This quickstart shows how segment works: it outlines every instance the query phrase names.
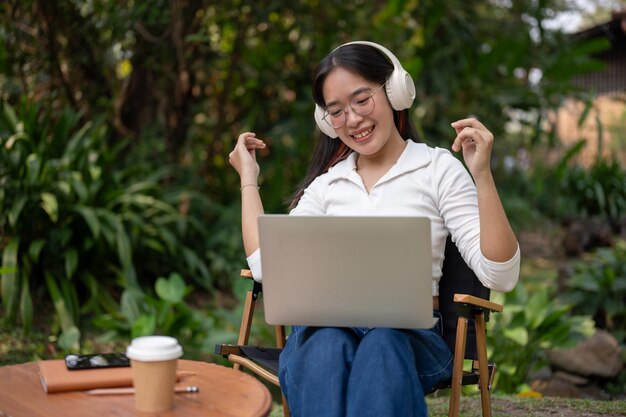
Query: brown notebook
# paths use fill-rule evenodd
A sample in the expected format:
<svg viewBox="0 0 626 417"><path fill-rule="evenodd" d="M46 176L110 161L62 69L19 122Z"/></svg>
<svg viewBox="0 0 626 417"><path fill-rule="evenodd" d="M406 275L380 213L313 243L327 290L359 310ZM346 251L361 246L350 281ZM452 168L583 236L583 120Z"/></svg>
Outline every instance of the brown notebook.
<svg viewBox="0 0 626 417"><path fill-rule="evenodd" d="M52 393L66 391L95 389L96 388L128 387L133 385L132 380L131 367L125 367L84 370L75 370L71 371L67 370L64 359L59 360L43 360L39 361L39 371L42 384L45 392Z"/></svg>

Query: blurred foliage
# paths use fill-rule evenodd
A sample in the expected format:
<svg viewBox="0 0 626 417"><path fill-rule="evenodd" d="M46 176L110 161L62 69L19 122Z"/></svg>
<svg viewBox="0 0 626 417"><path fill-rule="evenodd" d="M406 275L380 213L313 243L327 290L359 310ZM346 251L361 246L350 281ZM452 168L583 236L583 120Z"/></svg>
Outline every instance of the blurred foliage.
<svg viewBox="0 0 626 417"><path fill-rule="evenodd" d="M186 358L201 358L213 351L213 347L216 342L230 341L235 343L237 335L236 328L224 310L211 308L205 301L198 304L198 300L191 302L186 301L194 290L192 286L186 285L180 274L173 272L167 277L159 277L154 284L154 289L127 288L122 292L119 310L96 316L90 326L100 332L99 341L127 340L145 335L164 334L174 337L184 346ZM202 304L210 308L199 308Z"/></svg>
<svg viewBox="0 0 626 417"><path fill-rule="evenodd" d="M335 46L354 39L372 39L393 50L416 81L417 97L413 115L425 141L447 147L454 134L449 122L471 114L480 117L498 138L497 146L504 150L554 140L540 128L548 111L574 92L568 82L572 75L599 68L589 54L609 46L606 42L574 43L561 32L545 30L542 23L567 5L561 0L521 1L514 3L418 0L398 0L389 2L337 1L298 0L227 1L219 2L158 0L150 3L103 0L11 1L0 6L2 50L5 77L0 82L10 103L22 93L57 110L68 104L86 117L103 114L113 128L109 133L110 142L129 137L135 147L148 137L159 137L162 142L152 153L163 153L175 163L191 166L198 175L186 179L216 201L229 205L238 195L237 179L227 165L226 157L239 131L250 129L269 141L269 150L262 160L265 204L268 211L284 211L284 201L302 177L315 142L309 80L318 61ZM504 136L506 123L515 118L532 131L523 138Z"/></svg>
<svg viewBox="0 0 626 417"><path fill-rule="evenodd" d="M600 248L580 261L576 262L574 273L566 282L566 291L563 291L559 298L570 305L574 314L584 314L593 317L596 323L597 327L605 329L615 336L623 346L626 342L626 241L620 240L611 248Z"/></svg>
<svg viewBox="0 0 626 417"><path fill-rule="evenodd" d="M550 196L568 174L572 182L581 181L565 170L554 174L555 187L538 190L539 176L525 180L526 171L509 175L504 155L518 156L520 150L557 143L553 128L544 129L550 112L566 98L582 94L568 83L573 75L601 68L591 55L608 47L607 42L574 42L561 32L546 30L543 22L567 6L564 0L517 1L411 0L376 1L262 0L155 0L150 2L101 0L8 0L0 3L0 98L4 101L0 124L0 206L0 239L3 312L7 323L30 327L41 301L52 299L56 312L54 332L60 332L63 347L76 345L87 317L97 317L96 323L112 337L129 337L150 332L174 332L212 352L211 340L228 341L238 324L237 311L221 307L216 291L240 290L231 279L244 262L240 233L239 180L226 160L239 132L252 129L270 145L261 156L263 195L266 212L284 212L284 202L304 175L316 139L309 82L317 62L334 47L354 39L374 40L394 51L416 82L417 98L412 112L418 129L427 143L448 148L454 132L449 123L471 114L479 117L497 136L493 165L501 189L522 190L531 194L505 193L507 209L514 207L520 224L541 215L523 196ZM612 167L584 189L594 188L603 178L616 176Z"/></svg>
<svg viewBox="0 0 626 417"><path fill-rule="evenodd" d="M584 166L574 161L587 144L586 140L581 140L563 152L562 156L553 164L538 159L532 167L515 167L505 174L506 188L502 190L505 207L514 220L535 222L541 216L561 222L577 218L606 218L612 221L618 221L626 212L626 167L616 157L608 158L598 158L589 166Z"/></svg>
<svg viewBox="0 0 626 417"><path fill-rule="evenodd" d="M26 330L32 326L34 311L42 291L46 289L55 307L61 332L60 344L65 348L77 346L80 338L79 322L82 315L118 311L118 302L109 294L116 286L141 292L143 279L162 268L184 272L205 288L212 288L208 266L187 245L186 239L202 236L202 226L198 220L179 211L182 204L190 205L191 196L171 189L166 191L158 185L169 171L165 166L153 171L149 165L136 164L125 168L116 164L123 147L111 147L105 142L106 128L102 123L79 124L79 116L68 109L56 119L39 105L25 103L16 110L6 103L0 107L0 190L0 233L2 240L2 301L5 312L4 321L14 325L18 319Z"/></svg>
<svg viewBox="0 0 626 417"><path fill-rule="evenodd" d="M527 292L524 285L517 285L513 291L505 294L493 293L492 300L506 306L502 313L491 315L493 322L489 324L488 336L489 359L497 364L496 383L497 390L508 393L515 393L524 383L529 372L548 364L542 352L547 349L571 347L584 338L591 336L594 330L593 321L587 316L570 316L570 306L564 303L555 303L552 291L545 287L534 290L532 294Z"/></svg>

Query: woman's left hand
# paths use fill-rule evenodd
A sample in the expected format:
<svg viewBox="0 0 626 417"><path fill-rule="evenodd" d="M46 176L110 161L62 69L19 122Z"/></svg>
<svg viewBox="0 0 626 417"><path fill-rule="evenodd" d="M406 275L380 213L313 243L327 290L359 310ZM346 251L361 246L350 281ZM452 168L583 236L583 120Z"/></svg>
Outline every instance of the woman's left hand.
<svg viewBox="0 0 626 417"><path fill-rule="evenodd" d="M454 122L450 125L455 129L457 135L452 145L452 150L456 152L462 150L465 162L470 172L475 180L484 175L491 175L490 166L490 160L494 137L493 135L481 122L474 118L466 118Z"/></svg>

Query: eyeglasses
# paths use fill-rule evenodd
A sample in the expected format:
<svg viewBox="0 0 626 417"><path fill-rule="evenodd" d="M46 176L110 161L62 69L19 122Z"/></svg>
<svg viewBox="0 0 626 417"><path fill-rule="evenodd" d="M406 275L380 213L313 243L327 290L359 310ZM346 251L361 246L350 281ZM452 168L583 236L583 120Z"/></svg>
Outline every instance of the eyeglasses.
<svg viewBox="0 0 626 417"><path fill-rule="evenodd" d="M373 96L386 84L384 83L372 93L364 92L359 93L350 101L349 106L352 111L357 114L363 116L369 114L374 110L375 104L373 98ZM333 106L327 109L323 117L324 120L332 127L336 129L343 127L347 121L347 111L345 107L341 108L338 106Z"/></svg>

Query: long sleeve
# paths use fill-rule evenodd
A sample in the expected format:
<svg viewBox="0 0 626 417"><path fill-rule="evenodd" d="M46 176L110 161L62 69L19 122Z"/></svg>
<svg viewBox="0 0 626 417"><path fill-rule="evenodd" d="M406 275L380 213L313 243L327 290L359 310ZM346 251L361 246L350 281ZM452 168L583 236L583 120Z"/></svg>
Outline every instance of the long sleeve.
<svg viewBox="0 0 626 417"><path fill-rule="evenodd" d="M513 289L519 278L520 262L521 258L519 246L514 256L506 262L495 262L488 259L483 255L480 249L480 226L476 188L469 174L458 160L447 151L439 149L434 154L434 160L432 166L435 172L432 178L434 182L433 186L437 191L436 196L440 213L444 220L446 227L449 231L462 256L474 271L481 282L488 288L498 291L509 291Z"/></svg>
<svg viewBox="0 0 626 417"><path fill-rule="evenodd" d="M246 258L249 268L252 273L254 280L258 282L262 282L261 252L259 248Z"/></svg>

